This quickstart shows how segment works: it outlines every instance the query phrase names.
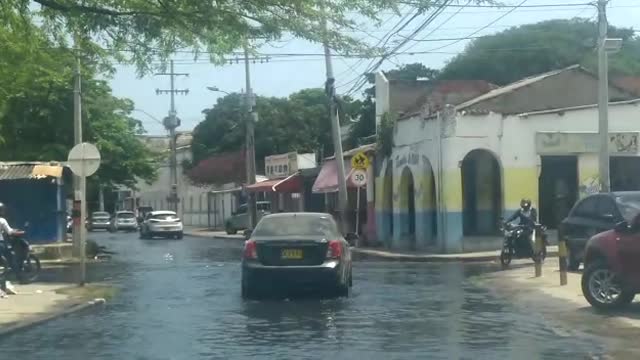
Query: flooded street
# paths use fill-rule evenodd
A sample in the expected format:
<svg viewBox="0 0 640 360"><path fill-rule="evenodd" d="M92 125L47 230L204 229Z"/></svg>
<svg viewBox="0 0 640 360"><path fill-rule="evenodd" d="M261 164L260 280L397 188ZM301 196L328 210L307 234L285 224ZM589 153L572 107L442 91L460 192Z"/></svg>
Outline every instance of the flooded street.
<svg viewBox="0 0 640 360"><path fill-rule="evenodd" d="M241 242L186 237L183 241L139 240L136 235L92 234L92 238L118 252L112 262L92 266L89 274L92 281L110 281L122 290L105 308L67 317L0 339L3 359L237 359L426 359L583 359L609 352L603 338L574 331L560 330L546 319L518 308L474 285L469 277L491 269L492 265L424 264L358 261L354 265L354 290L349 299L295 299L283 301L242 302L240 295L240 266Z"/></svg>

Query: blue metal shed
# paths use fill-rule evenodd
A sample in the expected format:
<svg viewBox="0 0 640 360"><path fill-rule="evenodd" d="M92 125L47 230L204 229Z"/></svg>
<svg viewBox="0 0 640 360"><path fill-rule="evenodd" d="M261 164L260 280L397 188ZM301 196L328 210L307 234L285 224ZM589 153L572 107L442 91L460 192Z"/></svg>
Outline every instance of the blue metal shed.
<svg viewBox="0 0 640 360"><path fill-rule="evenodd" d="M63 241L66 236L66 219L67 213L64 186L64 179L68 173L62 165L57 163L31 162L16 162L4 163L0 162L0 202L5 204L7 219L12 227L26 230L26 239L32 243L43 244ZM25 229L27 222L29 226Z"/></svg>

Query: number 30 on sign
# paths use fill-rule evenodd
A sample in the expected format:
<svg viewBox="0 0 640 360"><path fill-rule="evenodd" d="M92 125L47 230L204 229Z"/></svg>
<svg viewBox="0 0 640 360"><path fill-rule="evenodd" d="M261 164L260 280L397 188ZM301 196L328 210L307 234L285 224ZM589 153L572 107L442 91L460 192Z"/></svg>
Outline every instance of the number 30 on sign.
<svg viewBox="0 0 640 360"><path fill-rule="evenodd" d="M354 170L351 176L351 180L354 185L358 187L361 187L366 185L367 181L367 175L365 171L361 170Z"/></svg>

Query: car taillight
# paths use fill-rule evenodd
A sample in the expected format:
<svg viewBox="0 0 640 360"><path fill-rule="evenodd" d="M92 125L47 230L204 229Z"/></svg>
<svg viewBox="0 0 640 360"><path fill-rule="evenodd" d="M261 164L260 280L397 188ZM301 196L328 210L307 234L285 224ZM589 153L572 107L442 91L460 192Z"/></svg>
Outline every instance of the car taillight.
<svg viewBox="0 0 640 360"><path fill-rule="evenodd" d="M326 258L332 259L336 259L341 257L342 253L342 245L340 241L338 240L330 240L328 244L327 255L326 253Z"/></svg>
<svg viewBox="0 0 640 360"><path fill-rule="evenodd" d="M254 240L247 240L245 243L244 247L243 256L246 259L257 259L257 246Z"/></svg>

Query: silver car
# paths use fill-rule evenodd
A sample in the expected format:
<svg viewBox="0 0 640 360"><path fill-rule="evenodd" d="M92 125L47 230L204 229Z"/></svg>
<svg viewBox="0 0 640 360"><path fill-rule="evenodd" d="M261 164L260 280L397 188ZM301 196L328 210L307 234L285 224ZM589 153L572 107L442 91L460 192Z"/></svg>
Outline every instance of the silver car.
<svg viewBox="0 0 640 360"><path fill-rule="evenodd" d="M110 222L109 230L110 232L125 231L133 232L138 230L138 225L137 220L134 213L130 211L119 211L115 213Z"/></svg>
<svg viewBox="0 0 640 360"><path fill-rule="evenodd" d="M227 219L225 223L225 227L226 233L231 235L236 233L240 230L244 230L249 228L249 216L247 210L247 204L240 205L236 211L232 213L232 216ZM261 201L263 202L257 202L257 222L264 216L270 214L271 210L271 206L270 202Z"/></svg>
<svg viewBox="0 0 640 360"><path fill-rule="evenodd" d="M110 220L110 214L107 212L93 212L86 222L86 227L89 232L100 229L105 230L109 230Z"/></svg>

